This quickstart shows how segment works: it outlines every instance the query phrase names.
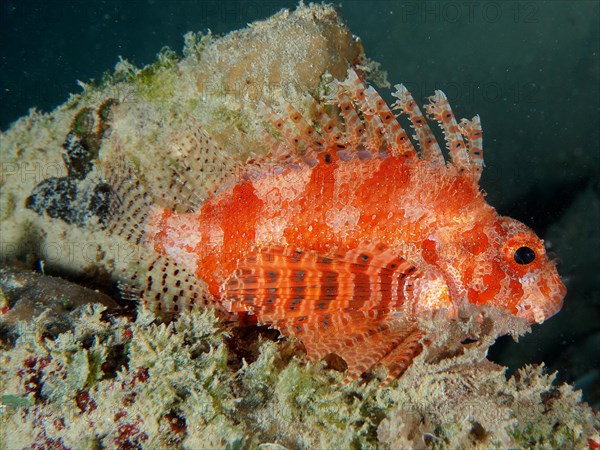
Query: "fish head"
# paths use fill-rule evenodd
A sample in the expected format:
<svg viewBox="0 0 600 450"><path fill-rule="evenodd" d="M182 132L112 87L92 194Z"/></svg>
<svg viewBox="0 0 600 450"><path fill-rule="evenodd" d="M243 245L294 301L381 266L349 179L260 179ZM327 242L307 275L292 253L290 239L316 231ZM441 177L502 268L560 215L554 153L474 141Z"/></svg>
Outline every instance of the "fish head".
<svg viewBox="0 0 600 450"><path fill-rule="evenodd" d="M541 323L559 312L563 305L563 300L566 294L566 289L557 271L555 262L547 255L543 240L538 237L535 232L523 224L513 219L501 217L494 228L498 241L498 246L496 250L499 272L495 275L503 281L504 292L500 293L509 300L508 306L515 315L526 319L531 323ZM501 306L504 301L501 297L496 300Z"/></svg>
<svg viewBox="0 0 600 450"><path fill-rule="evenodd" d="M445 229L434 237L436 254L435 265L444 272L454 304L466 300L470 303L478 305L491 305L505 310L532 323L541 323L556 314L562 307L566 289L557 271L555 262L547 255L544 243L532 230L520 222L510 218L499 216L494 212L482 220L459 221L453 226Z"/></svg>
<svg viewBox="0 0 600 450"><path fill-rule="evenodd" d="M547 255L543 240L538 237L535 232L520 222L511 218L496 216L494 221L481 229L479 233L484 233L489 246L485 254L486 262L479 261L480 270L474 269L468 288L468 298L470 302L478 304L488 304L507 310L516 316L526 319L531 323L541 323L556 314L562 307L566 289L559 276L555 263Z"/></svg>

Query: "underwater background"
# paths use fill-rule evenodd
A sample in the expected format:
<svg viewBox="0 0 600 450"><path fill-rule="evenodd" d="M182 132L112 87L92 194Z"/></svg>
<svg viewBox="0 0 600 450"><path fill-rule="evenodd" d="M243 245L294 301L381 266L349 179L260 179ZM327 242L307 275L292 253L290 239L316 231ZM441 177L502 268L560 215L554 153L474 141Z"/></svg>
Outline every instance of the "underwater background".
<svg viewBox="0 0 600 450"><path fill-rule="evenodd" d="M584 391L584 399L600 409L600 226L600 144L599 140L600 118L600 3L596 1L377 1L341 1L341 12L353 33L361 38L367 56L380 63L391 84L405 83L420 103L436 89L445 90L458 117L480 115L483 127L486 168L481 181L489 202L503 214L519 219L534 229L556 255L568 292L562 312L514 344L511 338L500 339L491 350L491 359L515 369L527 363L545 362L551 371L558 370L559 380L571 382ZM78 81L100 80L104 72L112 70L120 55L139 67L152 63L163 45L181 53L184 32L209 30L218 35L244 27L251 21L267 18L284 7L295 8L297 1L173 1L103 1L91 3L80 1L3 1L0 5L0 129L4 130L32 107L49 112L79 90ZM387 100L391 98L385 88L380 90Z"/></svg>

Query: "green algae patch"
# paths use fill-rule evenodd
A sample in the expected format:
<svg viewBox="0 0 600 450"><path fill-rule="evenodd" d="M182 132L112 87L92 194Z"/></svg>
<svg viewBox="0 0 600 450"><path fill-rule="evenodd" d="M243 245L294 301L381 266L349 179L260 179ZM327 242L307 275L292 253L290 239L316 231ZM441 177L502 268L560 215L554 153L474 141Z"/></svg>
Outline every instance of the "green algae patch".
<svg viewBox="0 0 600 450"><path fill-rule="evenodd" d="M175 95L179 79L176 66L179 59L176 53L169 49L164 49L158 56L158 60L153 64L145 67L137 72L133 80L135 91L135 99L141 101L147 101L154 104L167 106L169 102Z"/></svg>

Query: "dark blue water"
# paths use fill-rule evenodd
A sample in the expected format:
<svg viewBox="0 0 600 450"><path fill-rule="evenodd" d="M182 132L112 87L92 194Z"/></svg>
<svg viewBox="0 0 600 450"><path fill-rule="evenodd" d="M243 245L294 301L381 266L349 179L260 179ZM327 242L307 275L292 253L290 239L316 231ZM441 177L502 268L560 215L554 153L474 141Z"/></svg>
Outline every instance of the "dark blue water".
<svg viewBox="0 0 600 450"><path fill-rule="evenodd" d="M600 233L599 133L600 125L599 2L595 1L387 1L343 1L341 11L353 33L361 37L367 56L382 63L392 83L405 82L420 101L437 89L445 90L458 116L481 115L487 166L481 181L490 202L502 213L524 221L546 239L561 262L558 270L565 276L569 291L563 312L516 345L504 338L490 351L494 360L517 368L527 362L544 362L563 379L583 387L586 398L599 407L600 315ZM4 129L34 106L47 112L66 100L70 92L80 92L75 80L99 80L104 72L112 68L120 55L140 67L153 61L157 52L165 45L181 52L184 32L209 30L218 34L241 28L251 21L268 17L283 7L293 7L296 2L142 1L1 1L0 6L0 128Z"/></svg>

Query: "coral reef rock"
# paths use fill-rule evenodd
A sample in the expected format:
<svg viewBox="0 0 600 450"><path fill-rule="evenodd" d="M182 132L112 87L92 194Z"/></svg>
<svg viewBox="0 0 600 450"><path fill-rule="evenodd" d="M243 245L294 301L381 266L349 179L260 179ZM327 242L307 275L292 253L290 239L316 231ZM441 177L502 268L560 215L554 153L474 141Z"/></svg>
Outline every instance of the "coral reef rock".
<svg viewBox="0 0 600 450"><path fill-rule="evenodd" d="M88 289L61 279L23 270L4 268L0 270L0 346L10 340L10 336L19 336L18 327L24 323L35 321L44 331L46 337L53 336L71 329L78 310L81 306L96 303L111 308L118 308L117 304L111 297L96 291Z"/></svg>
<svg viewBox="0 0 600 450"><path fill-rule="evenodd" d="M305 364L291 342L281 343L259 338L257 354L238 363L230 334L211 311L185 313L175 322L165 324L143 309L135 320L109 312L101 305L86 305L70 330L51 339L44 337L35 322L23 327L14 347L2 352L0 368L1 412L0 442L11 448L40 444L62 448L351 448L584 448L598 430L599 418L569 385L554 386L554 375L546 374L543 366L526 366L507 380L504 368L488 361L484 354L499 332L521 333L526 327L507 314L493 309L464 311L456 321L435 317L430 323L428 338L433 340L399 380L383 387L379 377L342 384L343 374L318 363Z"/></svg>

